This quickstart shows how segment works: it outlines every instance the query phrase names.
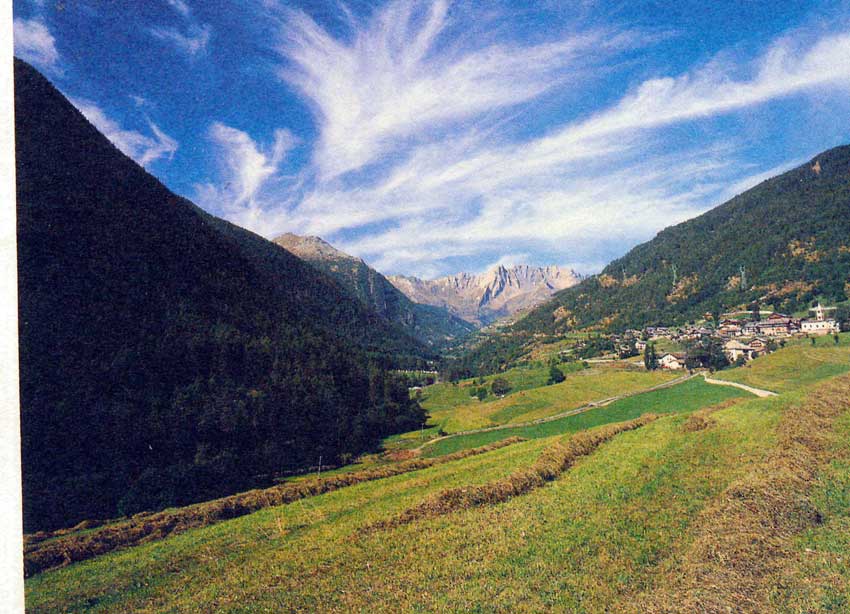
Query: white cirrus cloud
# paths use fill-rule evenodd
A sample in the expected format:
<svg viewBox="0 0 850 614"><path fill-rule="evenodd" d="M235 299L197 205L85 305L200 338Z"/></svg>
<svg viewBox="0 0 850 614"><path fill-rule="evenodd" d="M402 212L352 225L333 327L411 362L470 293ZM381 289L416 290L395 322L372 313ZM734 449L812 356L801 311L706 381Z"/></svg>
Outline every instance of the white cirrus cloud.
<svg viewBox="0 0 850 614"><path fill-rule="evenodd" d="M210 127L208 137L215 147L215 154L220 166L220 180L216 185L209 183L196 185L197 198L201 204L225 212L229 218L250 229L256 230L262 210L257 200L259 195L269 181L278 171L287 154L297 144L297 139L287 130L279 129L274 132L272 143L266 147L261 146L245 132L216 121Z"/></svg>
<svg viewBox="0 0 850 614"><path fill-rule="evenodd" d="M562 253L561 261L600 263L669 225L690 218L729 197L730 186L742 189L789 166L766 169L741 158L743 145L725 133L708 132L686 145L670 136L681 124L701 122L793 96L827 100L850 92L850 32L778 38L753 60L724 51L711 61L676 75L652 77L627 89L609 105L581 116L565 108L562 120L542 135L519 137L502 126L518 122L536 99L585 85L589 67L616 63L622 42L638 37L630 33L575 33L553 41L524 45L476 38L445 1L395 0L362 21L350 14L346 20L351 32L332 34L301 11L283 10L278 52L285 60L280 75L309 102L318 131L310 162L299 176L300 190L257 191L232 212L232 219L268 237L286 231L320 235L387 272L440 272L463 257L485 264L507 254ZM262 176L267 187L275 183L275 172Z"/></svg>
<svg viewBox="0 0 850 614"><path fill-rule="evenodd" d="M147 167L153 162L164 157L171 158L178 148L177 141L165 133L155 124L148 119L148 125L152 134L147 135L135 130L129 130L121 127L119 123L111 118L97 105L89 100L75 98L70 100L90 122L114 144L117 148L143 166Z"/></svg>
<svg viewBox="0 0 850 614"><path fill-rule="evenodd" d="M59 54L56 48L55 39L44 22L38 19L28 19L15 18L13 22L14 48L17 56L44 69L55 68L59 60Z"/></svg>
<svg viewBox="0 0 850 614"><path fill-rule="evenodd" d="M208 45L212 31L210 26L206 25L190 25L185 34L176 28L170 27L154 27L150 29L151 35L160 40L168 42L189 55L194 56L204 51Z"/></svg>
<svg viewBox="0 0 850 614"><path fill-rule="evenodd" d="M200 23L193 17L191 7L183 0L165 0L182 17L186 27L180 28L169 26L157 26L149 28L149 32L153 37L171 44L189 56L194 57L206 51L212 32L211 25Z"/></svg>
<svg viewBox="0 0 850 614"><path fill-rule="evenodd" d="M365 25L353 31L350 42L333 36L302 11L285 11L285 24L277 49L286 62L281 71L282 77L310 101L319 122L320 134L313 157L321 177L326 180L370 164L410 139L463 120L531 100L547 90L570 80L571 73L565 70L581 52L593 47L600 56L606 48L623 43L623 37L589 33L534 45L484 43L474 46L463 46L457 36L450 44L440 44L452 25L447 0L436 0L429 4L416 0L397 0L377 11Z"/></svg>
<svg viewBox="0 0 850 614"><path fill-rule="evenodd" d="M167 3L185 18L189 18L191 13L191 9L185 1L181 0L167 0Z"/></svg>

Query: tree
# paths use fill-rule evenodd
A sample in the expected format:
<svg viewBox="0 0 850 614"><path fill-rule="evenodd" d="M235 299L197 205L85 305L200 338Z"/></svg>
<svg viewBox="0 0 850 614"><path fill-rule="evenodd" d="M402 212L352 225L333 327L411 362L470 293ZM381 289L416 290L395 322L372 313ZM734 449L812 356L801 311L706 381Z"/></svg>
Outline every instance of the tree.
<svg viewBox="0 0 850 614"><path fill-rule="evenodd" d="M752 317L752 321L756 322L760 321L761 317L760 312L760 305L758 301L754 301L751 306Z"/></svg>
<svg viewBox="0 0 850 614"><path fill-rule="evenodd" d="M838 345L840 341L840 339L839 334L835 333L833 337L835 345Z"/></svg>
<svg viewBox="0 0 850 614"><path fill-rule="evenodd" d="M476 397L481 401L485 400L488 394L486 387L482 386L477 389L476 393Z"/></svg>
<svg viewBox="0 0 850 614"><path fill-rule="evenodd" d="M508 393L512 389L510 383L506 379L501 377L498 377L492 380L491 386L491 390L493 394L499 396L503 396Z"/></svg>
<svg viewBox="0 0 850 614"><path fill-rule="evenodd" d="M841 330L845 331L850 330L850 304L845 303L837 307L834 317L839 324Z"/></svg>
<svg viewBox="0 0 850 614"><path fill-rule="evenodd" d="M549 378L546 385L549 385L559 383L565 381L565 376L563 372L553 363L550 367L549 374Z"/></svg>
<svg viewBox="0 0 850 614"><path fill-rule="evenodd" d="M657 354L655 348L655 344L651 343L647 343L644 352L644 364L647 370L656 370L658 367L658 361Z"/></svg>
<svg viewBox="0 0 850 614"><path fill-rule="evenodd" d="M700 367L707 368L713 371L725 368L730 364L719 339L705 337L688 345L686 364L689 369Z"/></svg>

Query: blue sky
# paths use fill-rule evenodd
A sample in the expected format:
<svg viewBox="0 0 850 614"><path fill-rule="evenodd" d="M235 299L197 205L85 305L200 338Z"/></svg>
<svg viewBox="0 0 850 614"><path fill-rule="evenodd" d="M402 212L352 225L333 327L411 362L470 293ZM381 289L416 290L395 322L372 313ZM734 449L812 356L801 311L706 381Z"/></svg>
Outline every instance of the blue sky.
<svg viewBox="0 0 850 614"><path fill-rule="evenodd" d="M823 1L545 1L398 1L156 0L18 0L14 4L16 53L42 70L116 145L173 189L211 212L270 238L285 232L318 235L386 272L432 277L464 270L478 272L496 263L559 264L590 274L668 225L693 217L768 177L803 162L825 149L850 142L850 0Z"/></svg>

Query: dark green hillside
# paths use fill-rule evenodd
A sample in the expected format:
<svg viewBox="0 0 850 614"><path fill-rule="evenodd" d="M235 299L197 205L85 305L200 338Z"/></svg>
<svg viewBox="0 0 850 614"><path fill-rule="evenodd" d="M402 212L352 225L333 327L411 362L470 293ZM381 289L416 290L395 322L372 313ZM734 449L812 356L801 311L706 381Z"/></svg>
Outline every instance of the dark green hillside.
<svg viewBox="0 0 850 614"><path fill-rule="evenodd" d="M470 334L475 329L473 325L451 314L446 309L414 303L393 285L380 273L360 259L340 251L318 237L306 237L287 233L276 238L274 242L306 261L339 282L349 293L389 322L403 329L432 348L439 349Z"/></svg>
<svg viewBox="0 0 850 614"><path fill-rule="evenodd" d="M831 302L845 300L850 280L850 145L826 151L800 167L764 182L699 217L661 231L654 239L635 248L621 258L610 263L601 273L557 294L554 300L537 308L513 328L517 331L554 333L573 328L597 327L613 330L663 323L671 324L702 317L706 313L748 304L756 299L785 313L804 308L815 298ZM745 279L741 284L740 267L744 267Z"/></svg>
<svg viewBox="0 0 850 614"><path fill-rule="evenodd" d="M330 464L373 447L384 435L417 427L424 417L420 408L408 400L406 384L383 374L382 367L420 364L429 351L342 292L335 282L268 241L210 216L171 192L108 142L36 70L16 60L15 79L22 425L25 527L28 531L197 500L253 485L260 476L322 462Z"/></svg>

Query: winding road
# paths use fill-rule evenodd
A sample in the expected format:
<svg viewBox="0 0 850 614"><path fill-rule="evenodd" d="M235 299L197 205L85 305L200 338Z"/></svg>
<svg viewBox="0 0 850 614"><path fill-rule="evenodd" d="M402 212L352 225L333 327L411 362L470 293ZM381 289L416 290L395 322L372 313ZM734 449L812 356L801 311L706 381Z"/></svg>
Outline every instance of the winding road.
<svg viewBox="0 0 850 614"><path fill-rule="evenodd" d="M706 372L703 372L704 379L707 383L711 384L734 387L744 390L762 398L766 397L777 396L776 392L766 390L735 382L710 378Z"/></svg>

